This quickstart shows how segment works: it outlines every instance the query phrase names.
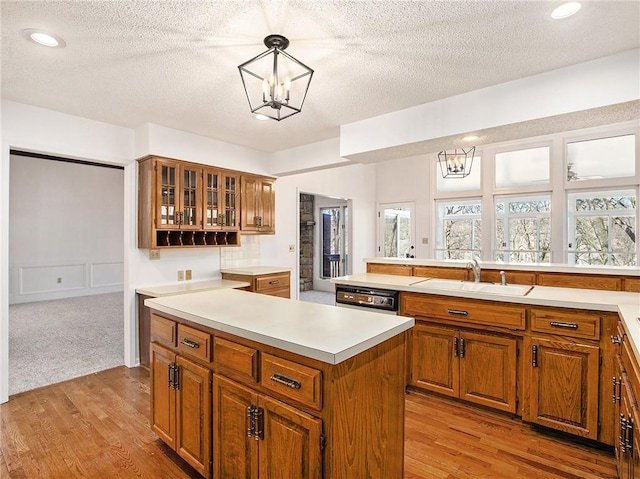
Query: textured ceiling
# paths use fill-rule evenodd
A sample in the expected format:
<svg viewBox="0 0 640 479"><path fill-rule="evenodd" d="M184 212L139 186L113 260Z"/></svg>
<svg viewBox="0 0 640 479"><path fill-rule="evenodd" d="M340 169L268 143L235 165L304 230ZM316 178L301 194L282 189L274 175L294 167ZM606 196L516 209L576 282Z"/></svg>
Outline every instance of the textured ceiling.
<svg viewBox="0 0 640 479"><path fill-rule="evenodd" d="M340 125L557 68L629 50L640 46L640 1L587 1L578 15L563 21L551 21L548 14L558 1L276 1L2 1L2 98L132 128L149 122L269 152L339 136ZM280 122L253 120L236 66L266 49L261 40L270 33L281 33L291 40L287 52L316 70L302 113ZM25 28L42 28L63 37L68 47L51 50L28 42L19 34Z"/></svg>

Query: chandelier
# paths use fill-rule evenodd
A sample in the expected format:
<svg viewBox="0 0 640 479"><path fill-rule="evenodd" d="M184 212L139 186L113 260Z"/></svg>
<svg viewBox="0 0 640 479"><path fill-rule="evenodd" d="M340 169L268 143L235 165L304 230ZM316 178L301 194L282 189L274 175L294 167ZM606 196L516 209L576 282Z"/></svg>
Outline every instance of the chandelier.
<svg viewBox="0 0 640 479"><path fill-rule="evenodd" d="M289 40L282 35L274 34L266 37L263 41L268 50L238 66L251 111L255 115L259 114L278 121L289 117L300 112L306 96L313 73L311 69L284 51L289 45Z"/></svg>
<svg viewBox="0 0 640 479"><path fill-rule="evenodd" d="M460 148L453 151L441 151L438 155L438 160L443 178L464 178L470 174L475 150L475 146L468 149Z"/></svg>

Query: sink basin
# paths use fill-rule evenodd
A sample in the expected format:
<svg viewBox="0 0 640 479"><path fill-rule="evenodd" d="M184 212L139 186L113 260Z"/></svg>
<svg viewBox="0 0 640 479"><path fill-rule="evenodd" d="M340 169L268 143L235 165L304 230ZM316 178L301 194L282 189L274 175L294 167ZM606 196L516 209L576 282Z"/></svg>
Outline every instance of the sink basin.
<svg viewBox="0 0 640 479"><path fill-rule="evenodd" d="M419 284L429 288L453 291L460 291L477 292L491 294L517 296L524 296L534 287L530 285L503 285L499 284L482 282L478 283L468 281L464 281L437 279L429 279Z"/></svg>

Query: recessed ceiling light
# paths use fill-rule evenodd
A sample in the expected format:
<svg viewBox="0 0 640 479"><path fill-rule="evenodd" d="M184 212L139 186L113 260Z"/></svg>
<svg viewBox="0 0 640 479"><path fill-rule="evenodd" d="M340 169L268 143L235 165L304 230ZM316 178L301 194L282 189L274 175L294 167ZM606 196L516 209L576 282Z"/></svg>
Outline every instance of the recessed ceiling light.
<svg viewBox="0 0 640 479"><path fill-rule="evenodd" d="M465 141L469 142L470 141L475 141L479 139L480 138L476 135L470 135L463 137L462 140Z"/></svg>
<svg viewBox="0 0 640 479"><path fill-rule="evenodd" d="M262 114L255 114L254 117L256 120L263 121L269 120L269 117Z"/></svg>
<svg viewBox="0 0 640 479"><path fill-rule="evenodd" d="M28 40L41 45L54 48L63 48L66 46L66 42L62 38L57 35L37 29L26 29L22 31L22 36Z"/></svg>
<svg viewBox="0 0 640 479"><path fill-rule="evenodd" d="M551 14L551 18L556 19L564 19L569 17L577 13L581 8L581 4L578 2L569 2L562 4L554 9Z"/></svg>

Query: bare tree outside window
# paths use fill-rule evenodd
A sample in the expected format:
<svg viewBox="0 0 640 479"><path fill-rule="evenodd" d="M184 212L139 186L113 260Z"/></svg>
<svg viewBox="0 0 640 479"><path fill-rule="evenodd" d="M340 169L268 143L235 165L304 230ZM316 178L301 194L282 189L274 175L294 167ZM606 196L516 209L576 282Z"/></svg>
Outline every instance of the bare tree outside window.
<svg viewBox="0 0 640 479"><path fill-rule="evenodd" d="M570 234L569 239L569 252L575 264L625 266L632 266L636 264L636 195L632 192L628 192L577 194L569 195Z"/></svg>
<svg viewBox="0 0 640 479"><path fill-rule="evenodd" d="M550 200L548 196L533 198L521 198L501 199L496 202L496 243L495 260L500 261L522 263L550 263L551 232L550 227Z"/></svg>
<svg viewBox="0 0 640 479"><path fill-rule="evenodd" d="M440 236L438 244L437 253L439 259L451 259L466 260L481 256L482 231L481 216L481 205L479 201L461 203L440 203L438 210L439 212Z"/></svg>

